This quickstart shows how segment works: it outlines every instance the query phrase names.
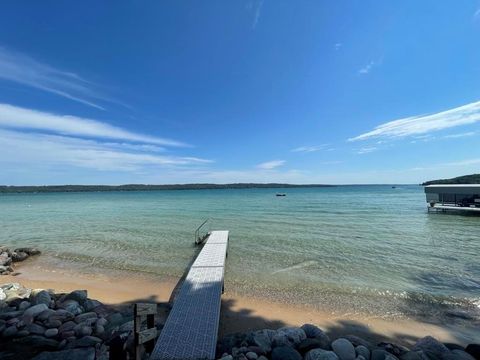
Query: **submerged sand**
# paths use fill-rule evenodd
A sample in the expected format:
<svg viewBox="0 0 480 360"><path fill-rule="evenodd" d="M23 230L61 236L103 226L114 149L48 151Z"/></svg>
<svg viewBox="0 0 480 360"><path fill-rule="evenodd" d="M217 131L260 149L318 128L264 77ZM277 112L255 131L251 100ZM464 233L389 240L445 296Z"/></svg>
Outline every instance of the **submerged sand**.
<svg viewBox="0 0 480 360"><path fill-rule="evenodd" d="M428 319L392 318L386 314L382 317L365 314L322 311L309 305L287 305L277 301L240 295L226 285L225 292L222 298L222 308L220 322L220 337L231 333L268 328L274 329L284 326L300 326L306 323L312 323L327 331L333 338L349 334L353 334L374 342L387 341L410 346L419 338L430 335L443 342L451 342L463 345L477 341L479 337L479 324L473 321L467 322L453 319L439 323L430 321ZM29 288L53 289L57 292L67 292L78 289L87 289L90 297L108 304L117 304L146 301L168 302L174 289L178 284L178 279L166 278L148 274L140 274L124 271L107 271L100 269L96 272L81 272L64 267L58 268L47 266L37 259L31 259L18 266L19 275L14 276L10 275L0 277L0 283L17 282Z"/></svg>

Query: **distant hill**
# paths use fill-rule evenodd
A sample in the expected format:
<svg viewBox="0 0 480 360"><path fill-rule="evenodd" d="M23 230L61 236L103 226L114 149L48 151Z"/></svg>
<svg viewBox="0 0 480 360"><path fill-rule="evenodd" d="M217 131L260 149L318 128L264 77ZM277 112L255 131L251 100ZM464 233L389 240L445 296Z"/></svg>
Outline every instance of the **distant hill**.
<svg viewBox="0 0 480 360"><path fill-rule="evenodd" d="M461 176L449 179L444 179L428 181L423 183L422 185L426 185L445 184L480 184L480 174L471 174L473 175L469 175Z"/></svg>
<svg viewBox="0 0 480 360"><path fill-rule="evenodd" d="M203 183L201 184L183 184L161 185L130 184L122 185L61 185L39 186L0 186L0 193L23 193L56 192L77 192L122 191L143 191L166 190L188 190L211 189L238 189L261 188L296 188L319 187L328 187L333 185L311 184L302 185L273 183L243 183L221 184L213 184Z"/></svg>

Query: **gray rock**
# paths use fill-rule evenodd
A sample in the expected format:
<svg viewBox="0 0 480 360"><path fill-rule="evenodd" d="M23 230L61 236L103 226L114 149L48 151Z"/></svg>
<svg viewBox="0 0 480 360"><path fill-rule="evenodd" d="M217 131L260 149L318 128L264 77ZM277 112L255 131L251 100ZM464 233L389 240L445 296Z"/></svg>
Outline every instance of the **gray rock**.
<svg viewBox="0 0 480 360"><path fill-rule="evenodd" d="M44 336L48 338L54 337L58 335L59 332L57 328L51 328L46 330Z"/></svg>
<svg viewBox="0 0 480 360"><path fill-rule="evenodd" d="M76 335L80 337L85 336L91 335L92 333L92 329L90 326L83 324L79 324L73 328Z"/></svg>
<svg viewBox="0 0 480 360"><path fill-rule="evenodd" d="M59 305L60 308L65 310L69 312L74 315L78 315L82 313L83 311L83 309L77 301L73 299L68 299L64 301Z"/></svg>
<svg viewBox="0 0 480 360"><path fill-rule="evenodd" d="M374 349L371 353L371 360L385 360L387 357L388 356L392 355L385 350L383 349Z"/></svg>
<svg viewBox="0 0 480 360"><path fill-rule="evenodd" d="M13 325L8 327L2 332L3 337L11 337L15 336L18 332L17 326Z"/></svg>
<svg viewBox="0 0 480 360"><path fill-rule="evenodd" d="M55 312L55 316L62 320L63 321L72 320L76 317L73 314L66 310L62 309L57 309Z"/></svg>
<svg viewBox="0 0 480 360"><path fill-rule="evenodd" d="M90 299L86 299L83 304L85 311L89 312L93 310L97 307L103 305L102 303L96 300Z"/></svg>
<svg viewBox="0 0 480 360"><path fill-rule="evenodd" d="M302 358L301 354L290 346L278 346L280 347L275 347L272 352L271 357L272 360L302 360Z"/></svg>
<svg viewBox="0 0 480 360"><path fill-rule="evenodd" d="M426 354L422 351L410 351L406 353L402 355L401 355L400 359L403 360L430 360Z"/></svg>
<svg viewBox="0 0 480 360"><path fill-rule="evenodd" d="M94 329L94 331L95 335L100 336L100 337L104 335L105 334L105 330L103 326L97 324Z"/></svg>
<svg viewBox="0 0 480 360"><path fill-rule="evenodd" d="M60 336L61 339L69 339L71 338L76 339L75 336L75 332L72 330L68 330L70 331L65 331L61 332L59 336Z"/></svg>
<svg viewBox="0 0 480 360"><path fill-rule="evenodd" d="M87 300L87 295L88 297L87 290L76 290L66 295L65 300L73 300L81 304L85 301Z"/></svg>
<svg viewBox="0 0 480 360"><path fill-rule="evenodd" d="M37 316L37 319L41 321L46 321L48 318L56 313L55 310L51 309L46 309Z"/></svg>
<svg viewBox="0 0 480 360"><path fill-rule="evenodd" d="M51 300L52 300L50 295L46 290L42 290L38 291L39 290L33 290L30 296L30 300L33 305L44 304L48 307L50 304Z"/></svg>
<svg viewBox="0 0 480 360"><path fill-rule="evenodd" d="M59 332L70 331L74 329L77 325L74 321L68 321L64 323L59 327Z"/></svg>
<svg viewBox="0 0 480 360"><path fill-rule="evenodd" d="M5 320L6 320L22 316L24 312L25 311L9 311L0 314L0 319Z"/></svg>
<svg viewBox="0 0 480 360"><path fill-rule="evenodd" d="M451 354L454 355L454 358L460 360L475 360L475 358L473 356L463 350L455 349L451 351Z"/></svg>
<svg viewBox="0 0 480 360"><path fill-rule="evenodd" d="M45 322L44 323L45 326L49 328L57 328L61 326L62 325L62 321L59 319L53 316L52 316Z"/></svg>
<svg viewBox="0 0 480 360"><path fill-rule="evenodd" d="M89 347L94 346L97 344L103 343L101 342L103 341L99 338L92 336L85 336L80 339L75 340L72 344L71 346L77 348L78 347ZM68 345L69 346L70 348L70 345Z"/></svg>
<svg viewBox="0 0 480 360"><path fill-rule="evenodd" d="M15 250L12 254L12 261L15 262L20 262L25 260L30 256L27 253L19 251L20 252L15 252Z"/></svg>
<svg viewBox="0 0 480 360"><path fill-rule="evenodd" d="M42 326L35 323L33 323L27 327L28 331L32 334L38 335L42 335L45 333L46 329L46 328Z"/></svg>
<svg viewBox="0 0 480 360"><path fill-rule="evenodd" d="M233 356L231 355L225 355L227 356L223 356L220 360L233 360Z"/></svg>
<svg viewBox="0 0 480 360"><path fill-rule="evenodd" d="M341 360L355 360L356 356L355 348L354 347L351 342L346 339L342 338L340 338L332 342L331 346L333 350Z"/></svg>
<svg viewBox="0 0 480 360"><path fill-rule="evenodd" d="M22 301L18 306L18 310L25 310L31 306L31 303L27 301Z"/></svg>
<svg viewBox="0 0 480 360"><path fill-rule="evenodd" d="M323 349L329 350L331 341L327 334L322 330L316 326L311 324L305 324L301 327L305 332L307 338L314 338L320 341L321 343L319 347Z"/></svg>
<svg viewBox="0 0 480 360"><path fill-rule="evenodd" d="M35 305L25 310L24 315L29 315L35 317L44 311L48 309L48 306L42 303L42 304Z"/></svg>
<svg viewBox="0 0 480 360"><path fill-rule="evenodd" d="M258 355L254 352L247 352L245 355L248 360L256 360L258 359Z"/></svg>
<svg viewBox="0 0 480 360"><path fill-rule="evenodd" d="M360 346L355 347L355 351L357 356L362 356L367 360L371 359L370 358L370 350L366 347L362 345L358 345Z"/></svg>
<svg viewBox="0 0 480 360"><path fill-rule="evenodd" d="M287 346L295 347L300 344L302 340L306 339L306 335L303 329L298 328L294 327L284 327L277 330L272 340L272 347Z"/></svg>
<svg viewBox="0 0 480 360"><path fill-rule="evenodd" d="M272 340L275 333L274 331L270 330L261 330L253 333L252 340L253 343L264 351L266 354L271 352L272 348Z"/></svg>
<svg viewBox="0 0 480 360"><path fill-rule="evenodd" d="M16 337L24 337L29 335L30 334L28 330L24 329L19 331L18 332L16 335Z"/></svg>
<svg viewBox="0 0 480 360"><path fill-rule="evenodd" d="M374 348L373 344L355 335L347 335L342 337L344 338L351 342L355 347L361 345L362 345L371 350Z"/></svg>
<svg viewBox="0 0 480 360"><path fill-rule="evenodd" d="M92 348L86 348L84 349L72 349L60 351L52 352L43 352L32 359L33 360L95 360L95 350Z"/></svg>
<svg viewBox="0 0 480 360"><path fill-rule="evenodd" d="M89 319L94 319L94 322L96 322L97 318L97 314L94 312L88 312L86 313L80 314L75 317L75 321L76 323L80 323L84 322Z"/></svg>
<svg viewBox="0 0 480 360"><path fill-rule="evenodd" d="M268 358L262 355L263 356L258 356L260 357L256 360L268 360Z"/></svg>
<svg viewBox="0 0 480 360"><path fill-rule="evenodd" d="M428 336L418 340L411 350L416 351L420 350L427 354L432 354L440 359L444 355L449 353L449 349L445 345L434 338L430 336Z"/></svg>
<svg viewBox="0 0 480 360"><path fill-rule="evenodd" d="M471 355L476 359L479 360L480 358L480 344L475 344L471 343L473 344L468 344L465 349L465 351Z"/></svg>
<svg viewBox="0 0 480 360"><path fill-rule="evenodd" d="M248 346L248 352L253 352L257 354L258 356L262 355L266 355L266 354L263 350L263 349L257 346Z"/></svg>
<svg viewBox="0 0 480 360"><path fill-rule="evenodd" d="M13 251L17 253L19 252L23 252L29 255L30 256L41 254L41 251L35 248L31 247L26 247L22 248L18 248Z"/></svg>
<svg viewBox="0 0 480 360"><path fill-rule="evenodd" d="M308 338L304 340L297 346L297 350L301 353L304 354L311 350L321 348L323 349L323 343L320 339L314 338ZM329 348L325 349L326 350Z"/></svg>
<svg viewBox="0 0 480 360"><path fill-rule="evenodd" d="M38 349L57 349L59 342L53 339L48 339L42 336L36 335L32 335L30 336L25 337L17 339L16 338L16 342L23 345Z"/></svg>
<svg viewBox="0 0 480 360"><path fill-rule="evenodd" d="M96 323L98 325L103 326L107 325L108 321L104 318L99 318Z"/></svg>
<svg viewBox="0 0 480 360"><path fill-rule="evenodd" d="M321 349L313 349L308 352L305 357L305 360L339 360L338 356L332 351L328 351Z"/></svg>
<svg viewBox="0 0 480 360"><path fill-rule="evenodd" d="M7 267L10 265L11 265L12 261L11 257L6 253L5 252L0 254L0 266Z"/></svg>

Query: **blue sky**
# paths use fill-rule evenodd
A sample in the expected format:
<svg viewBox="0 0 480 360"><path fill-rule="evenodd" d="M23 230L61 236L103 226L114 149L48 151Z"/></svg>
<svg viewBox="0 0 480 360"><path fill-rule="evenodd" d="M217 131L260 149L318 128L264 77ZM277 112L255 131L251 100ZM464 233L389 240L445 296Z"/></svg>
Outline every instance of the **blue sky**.
<svg viewBox="0 0 480 360"><path fill-rule="evenodd" d="M425 180L480 172L480 1L294 1L250 0L246 1L66 2L11 2L2 4L0 23L0 184L87 184L229 182L348 183L418 183Z"/></svg>

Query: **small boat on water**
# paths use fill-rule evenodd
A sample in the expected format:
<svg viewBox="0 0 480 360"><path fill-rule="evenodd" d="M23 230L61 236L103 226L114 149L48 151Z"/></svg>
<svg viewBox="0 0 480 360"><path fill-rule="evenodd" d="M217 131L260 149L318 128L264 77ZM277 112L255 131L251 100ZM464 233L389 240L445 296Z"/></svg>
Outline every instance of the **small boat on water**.
<svg viewBox="0 0 480 360"><path fill-rule="evenodd" d="M283 197L287 195L284 193L277 193L276 196L279 197Z"/></svg>

